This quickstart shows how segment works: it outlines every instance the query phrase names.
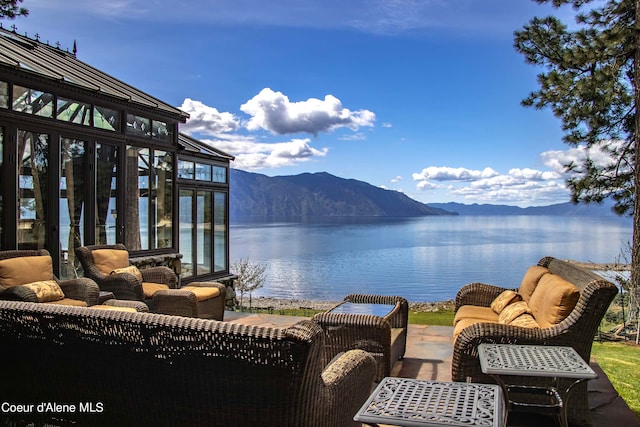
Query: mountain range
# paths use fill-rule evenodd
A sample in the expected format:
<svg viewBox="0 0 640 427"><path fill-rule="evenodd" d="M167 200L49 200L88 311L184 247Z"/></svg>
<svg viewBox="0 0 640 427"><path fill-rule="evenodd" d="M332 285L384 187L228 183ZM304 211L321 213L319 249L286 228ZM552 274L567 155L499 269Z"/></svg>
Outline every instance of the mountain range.
<svg viewBox="0 0 640 427"><path fill-rule="evenodd" d="M230 219L258 217L349 216L390 216L401 217L435 215L547 215L614 216L610 204L598 205L576 205L569 202L554 205L523 208L505 205L445 203L435 203L425 204L412 199L403 193L374 186L362 181L337 177L325 172L273 177L231 168L230 177Z"/></svg>

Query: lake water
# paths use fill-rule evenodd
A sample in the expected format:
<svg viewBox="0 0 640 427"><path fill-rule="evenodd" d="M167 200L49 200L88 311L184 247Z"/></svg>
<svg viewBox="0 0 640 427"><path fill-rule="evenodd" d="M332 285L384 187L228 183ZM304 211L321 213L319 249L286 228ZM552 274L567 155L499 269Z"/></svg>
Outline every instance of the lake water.
<svg viewBox="0 0 640 427"><path fill-rule="evenodd" d="M258 222L232 223L230 233L231 262L243 258L267 266L265 286L254 292L253 297L265 296L281 298L335 301L350 293L390 294L403 296L410 301L434 302L454 298L457 291L464 284L477 281L511 288L518 287L526 269L544 256L602 263L616 261L632 241L632 221L627 218L604 217L518 216L428 216L416 218L324 218L302 222Z"/></svg>

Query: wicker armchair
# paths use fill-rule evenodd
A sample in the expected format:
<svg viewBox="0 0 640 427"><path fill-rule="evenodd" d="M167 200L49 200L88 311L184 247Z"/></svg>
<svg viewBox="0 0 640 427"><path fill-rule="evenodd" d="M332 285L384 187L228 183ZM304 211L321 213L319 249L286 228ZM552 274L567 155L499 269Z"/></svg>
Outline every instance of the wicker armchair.
<svg viewBox="0 0 640 427"><path fill-rule="evenodd" d="M371 314L349 314L329 312L318 313L311 319L320 325L325 333L325 358L329 360L342 352L354 349L361 349L371 353L377 363L376 382L390 375L395 362L404 357L406 347L408 315L408 303L405 298L398 296L392 296L357 294L350 294L334 309L347 302L361 304L382 304L394 306L390 313L382 317Z"/></svg>
<svg viewBox="0 0 640 427"><path fill-rule="evenodd" d="M31 286L22 286L28 283L45 280L53 280L58 284L64 295L61 299L46 301L50 303L68 305L80 305L91 306L98 303L99 289L96 283L88 278L79 278L61 281L53 273L51 255L46 249L37 250L12 250L0 251L0 299L30 302L39 302L38 296ZM14 264L23 260L27 268L20 264ZM26 260L25 257L39 257Z"/></svg>
<svg viewBox="0 0 640 427"><path fill-rule="evenodd" d="M573 284L579 290L579 298L574 308L564 320L550 327L538 328L529 328L485 321L474 323L462 329L455 340L452 364L452 381L464 381L488 383L494 383L492 378L482 373L477 348L480 343L495 343L568 346L573 347L583 359L589 362L591 353L592 343L601 321L618 290L616 286L603 278L589 271L570 263L550 257L545 257L538 262L538 266L543 267ZM473 283L460 288L456 298L455 307L456 312L464 306L489 307L494 299L507 289L487 284ZM590 425L590 417L587 396L587 383L582 383L574 388L568 408L569 421L578 425ZM527 377L509 377L510 383L518 385L549 386L551 379ZM564 389L572 380L560 379L559 389Z"/></svg>
<svg viewBox="0 0 640 427"><path fill-rule="evenodd" d="M47 425L136 426L140 424L158 426L282 426L335 427L354 426L353 417L370 393L375 367L374 359L363 350L348 351L328 364L323 363L324 335L317 324L306 319L288 328L268 328L184 317L0 301L0 348L8 349L2 362L9 368L0 370L0 398L23 404L37 404L43 402L79 403L86 409L65 412L39 411L2 414L7 425ZM86 410L89 404L100 411L92 412Z"/></svg>
<svg viewBox="0 0 640 427"><path fill-rule="evenodd" d="M113 292L116 299L125 300L134 300L143 301L153 308L152 297L157 290L176 288L177 284L177 276L169 267L161 266L145 268L138 271L142 277L138 277L130 272L114 272L128 266L128 250L122 243L113 245L99 245L83 246L76 248L75 253L83 268L85 277L89 277L96 282L101 290ZM105 253L108 257L109 252L119 254L117 262L104 262ZM113 251L125 251L125 254Z"/></svg>

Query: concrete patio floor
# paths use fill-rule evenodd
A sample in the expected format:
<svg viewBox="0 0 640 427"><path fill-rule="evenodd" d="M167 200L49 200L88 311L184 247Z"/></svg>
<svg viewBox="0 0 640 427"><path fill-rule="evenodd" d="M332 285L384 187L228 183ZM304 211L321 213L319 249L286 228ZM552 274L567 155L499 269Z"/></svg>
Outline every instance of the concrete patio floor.
<svg viewBox="0 0 640 427"><path fill-rule="evenodd" d="M452 339L452 327L423 325L409 325L408 330L407 348L404 359L396 363L392 372L392 376L443 381L451 381ZM589 401L593 423L593 427L640 427L640 421L630 409L624 400L620 397L596 362L592 360L590 365L599 375L598 379L589 381ZM307 318L256 313L243 313L226 311L225 316L225 321L257 326L286 327ZM509 426L518 427L549 426L553 424L553 420L543 417L536 417L529 414L517 414L509 419Z"/></svg>

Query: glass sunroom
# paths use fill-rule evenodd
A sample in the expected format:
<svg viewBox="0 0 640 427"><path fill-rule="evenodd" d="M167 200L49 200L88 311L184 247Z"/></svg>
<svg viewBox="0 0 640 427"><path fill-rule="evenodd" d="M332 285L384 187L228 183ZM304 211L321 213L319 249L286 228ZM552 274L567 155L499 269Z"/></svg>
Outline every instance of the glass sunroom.
<svg viewBox="0 0 640 427"><path fill-rule="evenodd" d="M187 114L78 60L76 55L0 28L0 225L0 249L48 249L54 260L54 271L61 279L82 275L73 250L80 245L124 243L135 259L173 260L170 265L180 271L174 260L182 258L184 281L225 278L229 276L228 221L228 167L233 157L179 133L179 123L186 122ZM193 177L187 171L193 163Z"/></svg>

